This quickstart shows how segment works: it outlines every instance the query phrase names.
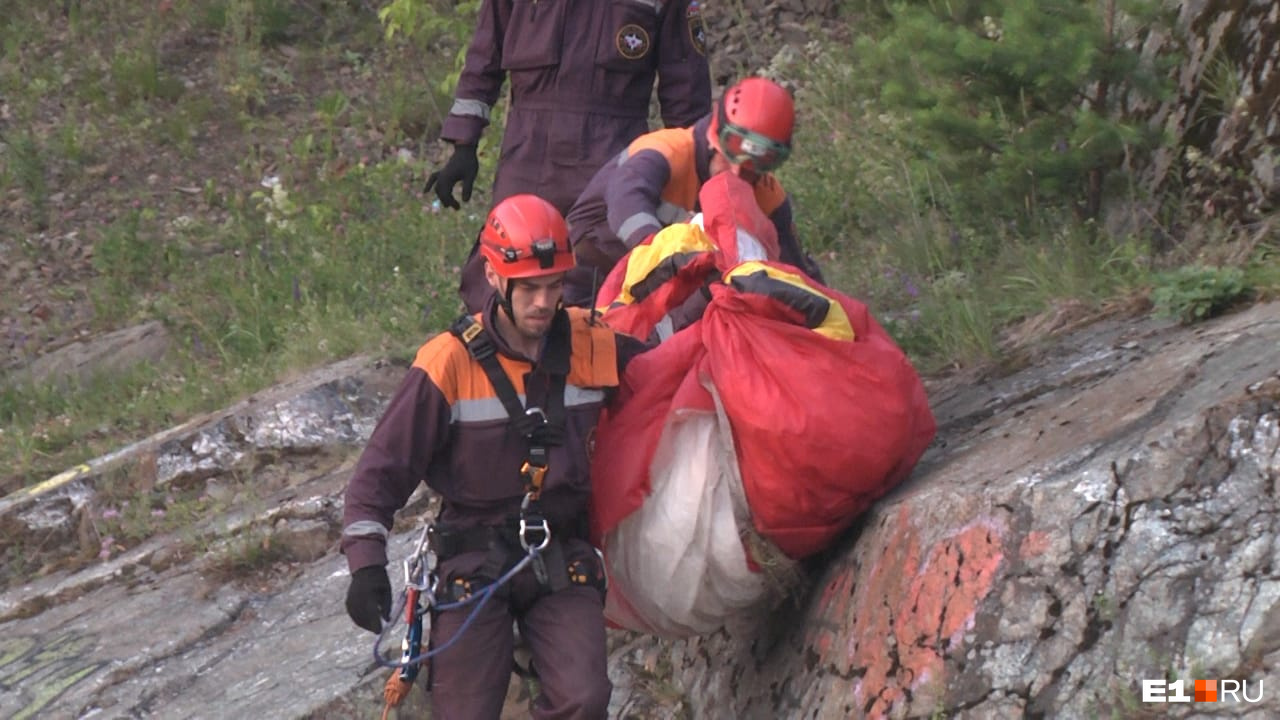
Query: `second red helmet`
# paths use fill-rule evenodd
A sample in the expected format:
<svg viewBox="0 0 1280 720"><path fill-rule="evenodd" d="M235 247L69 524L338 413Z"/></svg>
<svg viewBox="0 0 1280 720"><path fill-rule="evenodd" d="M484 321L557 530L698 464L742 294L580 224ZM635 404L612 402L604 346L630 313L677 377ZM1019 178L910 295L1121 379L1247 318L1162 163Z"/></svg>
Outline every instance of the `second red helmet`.
<svg viewBox="0 0 1280 720"><path fill-rule="evenodd" d="M795 117L794 102L790 93L777 83L763 77L749 77L740 81L726 90L713 113L708 132L708 141L731 162L738 164L749 164L758 172L767 172L779 166L790 156Z"/></svg>
<svg viewBox="0 0 1280 720"><path fill-rule="evenodd" d="M569 241L567 224L559 211L546 200L531 194L521 194L506 198L490 211L480 237L480 251L500 276L508 278L529 278L565 272L574 266L575 262Z"/></svg>

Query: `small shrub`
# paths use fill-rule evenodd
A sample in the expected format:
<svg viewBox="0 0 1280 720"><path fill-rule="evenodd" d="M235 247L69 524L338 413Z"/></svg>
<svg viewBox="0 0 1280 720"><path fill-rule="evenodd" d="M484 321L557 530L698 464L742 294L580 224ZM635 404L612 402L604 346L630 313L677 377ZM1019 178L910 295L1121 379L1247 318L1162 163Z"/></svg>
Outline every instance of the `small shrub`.
<svg viewBox="0 0 1280 720"><path fill-rule="evenodd" d="M1252 292L1245 282L1243 271L1237 267L1217 268L1190 266L1156 276L1157 286L1153 294L1153 301L1158 311L1165 315L1176 318L1185 325L1210 318L1221 313Z"/></svg>
<svg viewBox="0 0 1280 720"><path fill-rule="evenodd" d="M429 47L444 40L455 45L454 68L449 72L441 74L435 89L441 92L451 94L461 73L463 62L472 31L473 20L481 4L476 0L465 0L455 3L444 3L437 0L393 0L377 12L384 26L387 40L391 42L398 34L420 47Z"/></svg>
<svg viewBox="0 0 1280 720"><path fill-rule="evenodd" d="M863 92L875 94L882 113L901 119L906 135L901 143L911 152L906 166L919 178L941 176L955 193L947 207L951 215L980 226L995 218L1020 221L1042 209L1072 209L1082 218L1096 218L1103 198L1125 189L1125 162L1157 146L1161 139L1141 124L1109 113L1119 96L1159 99L1165 92L1158 72L1120 37L1105 31L1117 14L1152 19L1144 4L1125 0L1111 6L1104 18L1093 5L1065 0L1021 0L999 3L964 0L951 3L905 2L891 5L892 20L882 32L860 36L854 43Z"/></svg>
<svg viewBox="0 0 1280 720"><path fill-rule="evenodd" d="M104 229L101 239L95 243L93 262L95 268L100 274L96 280L91 293L97 315L105 321L130 316L137 306L146 303L145 293L158 287L165 282L170 270L176 266L179 259L177 250L172 243L158 236L153 227L153 212L145 210L129 212Z"/></svg>
<svg viewBox="0 0 1280 720"><path fill-rule="evenodd" d="M276 564L288 561L288 552L284 545L277 541L265 530L257 529L242 533L228 540L224 546L214 550L206 557L205 570L210 579L216 582L231 582L237 579L264 575Z"/></svg>
<svg viewBox="0 0 1280 720"><path fill-rule="evenodd" d="M298 21L296 8L283 0L220 0L202 6L202 12L196 18L196 23L203 28L212 31L234 31L234 39L262 47L272 47L289 42L294 31L293 27Z"/></svg>
<svg viewBox="0 0 1280 720"><path fill-rule="evenodd" d="M1273 245L1262 245L1254 249L1253 253L1244 270L1245 276L1245 283L1259 296L1266 299L1272 299L1280 295L1280 247Z"/></svg>
<svg viewBox="0 0 1280 720"><path fill-rule="evenodd" d="M157 99L169 102L177 100L185 91L183 83L178 79L163 72L160 63L157 49L149 48L119 51L111 60L110 73L114 95L119 105L129 105L136 102Z"/></svg>

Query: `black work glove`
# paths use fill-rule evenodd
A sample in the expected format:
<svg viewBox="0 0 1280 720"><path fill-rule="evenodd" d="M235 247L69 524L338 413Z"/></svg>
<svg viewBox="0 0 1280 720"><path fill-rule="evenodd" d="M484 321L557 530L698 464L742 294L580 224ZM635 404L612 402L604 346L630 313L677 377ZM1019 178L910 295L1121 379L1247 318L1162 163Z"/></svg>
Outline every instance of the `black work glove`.
<svg viewBox="0 0 1280 720"><path fill-rule="evenodd" d="M461 197L464 202L470 201L475 180L478 174L478 162L475 145L455 144L452 154L442 169L434 172L429 176L423 191L430 192L433 187L442 206L453 209L460 209L460 203L453 197L453 189L458 182L462 182Z"/></svg>
<svg viewBox="0 0 1280 720"><path fill-rule="evenodd" d="M358 569L352 575L346 598L346 611L356 625L373 633L381 633L384 621L390 620L391 600L391 586L384 566L374 565Z"/></svg>

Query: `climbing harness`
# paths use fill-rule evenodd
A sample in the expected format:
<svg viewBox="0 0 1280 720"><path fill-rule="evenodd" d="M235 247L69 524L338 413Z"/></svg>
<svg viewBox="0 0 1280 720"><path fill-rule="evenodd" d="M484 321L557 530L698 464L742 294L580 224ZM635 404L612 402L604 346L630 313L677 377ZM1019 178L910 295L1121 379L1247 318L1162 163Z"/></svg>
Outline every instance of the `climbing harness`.
<svg viewBox="0 0 1280 720"><path fill-rule="evenodd" d="M496 347L484 332L482 325L469 315L461 315L449 329L464 345L473 359L481 366L516 430L525 438L528 444L526 458L519 471L525 492L520 508L518 536L521 547L530 555L535 575L541 586L548 587L553 582L545 559L533 551L546 551L551 542L551 530L547 519L541 511L539 501L549 462L550 447L564 445L566 437L564 426L564 399L571 346L568 315L559 311L553 319L540 367L546 378L544 407L533 405L525 407L506 372L502 368L498 360Z"/></svg>
<svg viewBox="0 0 1280 720"><path fill-rule="evenodd" d="M537 556L540 551L538 547L530 547L526 556L495 581L479 592L453 602L439 603L436 597L439 581L436 571L437 557L430 544L431 526L423 530L414 552L404 563L406 583L391 614L392 618L404 615L407 627L401 645L401 654L398 662L383 658L381 647L386 636L395 624L389 622L377 636L373 648L374 661L381 666L397 670L388 679L384 689L384 710L382 718L386 720L391 708L399 704L408 694L420 670L422 664L450 647L464 634L496 591L527 567ZM469 605L475 605L451 639L439 647L421 652L422 641L429 634L430 613L461 608Z"/></svg>
<svg viewBox="0 0 1280 720"><path fill-rule="evenodd" d="M459 578L447 590L452 602L440 602L437 568L444 536L435 539L434 526L425 527L412 555L404 561L405 586L391 617L403 616L407 625L398 662L384 659L380 647L393 623L381 629L372 651L376 664L398 670L386 681L384 716L407 695L423 663L452 646L467 630L496 591L530 565L540 586L553 590L568 584L569 574L559 542L553 545L552 526L542 511L539 502L549 463L550 447L565 444L564 401L571 343L567 316L562 311L554 317L540 367L546 376L544 407L523 405L511 381L499 363L496 349L477 320L464 314L449 328L483 369L514 428L528 443L526 458L519 471L524 490L515 535L524 555L502 573L501 568L509 557L488 563L497 579L474 592L470 580ZM474 606L452 637L441 646L422 652L423 638L428 636L431 613L462 608L469 605ZM488 542L495 528L479 528L481 533L468 538L454 538L454 546L443 550L447 557L475 547L480 539L488 546L501 547L501 543ZM553 577L543 553L552 555Z"/></svg>
<svg viewBox="0 0 1280 720"><path fill-rule="evenodd" d="M405 561L406 573L406 585L395 606L392 616L404 615L408 626L402 645L401 660L389 661L382 656L381 647L387 633L394 624L389 624L380 632L374 646L374 660L383 667L400 669L399 678L409 684L419 672L417 666L453 645L471 624L496 590L507 583L534 560L539 552L538 548L530 548L528 554L495 581L478 592L457 601L440 603L435 595L439 579L434 570L435 556L429 548L429 532L426 528L415 554ZM475 606L451 639L443 645L421 653L421 643L428 630L429 613L461 608L468 605Z"/></svg>

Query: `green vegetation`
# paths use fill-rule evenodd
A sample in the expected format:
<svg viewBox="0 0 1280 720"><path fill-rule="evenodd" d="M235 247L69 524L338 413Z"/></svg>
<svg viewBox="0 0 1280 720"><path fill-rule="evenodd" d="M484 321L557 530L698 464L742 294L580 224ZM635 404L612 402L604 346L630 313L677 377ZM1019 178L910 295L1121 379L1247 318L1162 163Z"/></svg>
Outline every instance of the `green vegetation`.
<svg viewBox="0 0 1280 720"><path fill-rule="evenodd" d="M34 3L0 0L0 254L23 272L5 277L0 312L21 322L4 328L13 366L29 362L44 346L28 337L100 332L158 318L176 341L163 363L69 387L0 384L0 488L7 492L272 384L282 377L358 353L405 357L456 313L456 274L486 206L480 195L461 213L433 212L421 192L477 3L190 0ZM849 3L859 36L805 49L806 60L772 70L797 84L801 117L795 155L780 174L795 198L800 232L835 286L865 301L925 372L1001 359L1009 327L1071 301L1097 314L1120 297L1147 295L1182 318L1204 318L1249 292L1264 297L1280 287L1275 226L1251 216L1246 239L1231 222L1194 234L1199 207L1183 196L1140 198L1131 171L1151 150L1172 143L1134 120L1095 110L1121 94L1159 99L1166 67L1142 67L1096 6L1060 0ZM1103 199L1149 203L1147 220L1110 231L1100 212ZM1239 90L1226 64L1216 71L1205 123L1230 109ZM161 505L138 498L130 506L148 511L99 533L122 538ZM1160 20L1139 3L1117 0L1128 24ZM1189 179L1216 172L1186 152ZM495 151L486 144L481 185L490 177ZM70 238L78 254L50 251L52 241Z"/></svg>
<svg viewBox="0 0 1280 720"><path fill-rule="evenodd" d="M162 367L142 366L121 377L93 379L76 388L0 384L0 460L5 490L43 479L79 461L260 389L286 374L358 353L406 355L455 313L453 287L477 220L469 214L433 214L420 193L426 125L439 122L441 99L420 65L402 63L417 51L387 45L375 13L342 4L322 11L319 5L258 0L195 0L145 7L123 2L72 4L68 18L38 5L11 4L4 13L0 92L12 121L1 126L0 193L11 213L0 213L6 253L37 266L50 261L40 237L75 232L92 246L81 277L69 282L31 280L4 292L3 312L19 312L26 292L56 292L91 309L90 331L105 331L153 318L163 321L177 343ZM396 108L395 118L383 117L383 106Z"/></svg>
<svg viewBox="0 0 1280 720"><path fill-rule="evenodd" d="M1188 324L1209 318L1221 313L1248 295L1249 291L1244 282L1244 270L1235 267L1222 268L1187 266L1156 276L1157 285L1153 294L1153 301L1157 310Z"/></svg>
<svg viewBox="0 0 1280 720"><path fill-rule="evenodd" d="M224 545L213 549L205 564L204 569L214 580L221 582L243 581L248 576L267 572L289 558L289 551L277 540L273 539L270 533L260 530L250 530L225 541Z"/></svg>
<svg viewBox="0 0 1280 720"><path fill-rule="evenodd" d="M1168 77L1178 58L1141 59L1131 42L1143 28L1168 22L1155 3L1133 0L1084 4L1067 0L1016 0L1009 2L912 0L893 3L851 3L861 15L852 43L820 47L802 62L770 71L798 80L801 117L796 153L780 174L797 199L800 227L807 245L820 253L833 284L864 300L925 371L1002 360L1011 327L1068 305L1095 316L1120 307L1143 306L1125 299L1147 296L1168 270L1185 263L1244 267L1240 287L1212 287L1216 295L1275 294L1277 271L1274 256L1280 245L1274 216L1240 216L1228 223L1208 223L1198 203L1226 170L1209 167L1199 149L1149 131L1144 120L1112 111L1121 96L1130 104L1153 105L1169 94ZM1187 181L1158 197L1144 197L1135 172L1161 148L1187 161ZM1197 126L1213 123L1234 100L1231 70L1219 60L1212 75L1215 100L1204 107ZM1183 286L1170 301L1181 306L1192 290Z"/></svg>
<svg viewBox="0 0 1280 720"><path fill-rule="evenodd" d="M854 77L859 96L876 98L881 110L901 119L908 132L898 134L911 175L918 185L930 180L948 190L931 198L954 221L971 226L989 226L998 221L1013 222L1024 231L1033 229L1040 211L1070 209L1081 219L1097 219L1103 194L1123 192L1128 184L1121 167L1126 157L1146 155L1160 140L1141 120L1110 115L1110 93L1124 93L1144 101L1159 100L1167 93L1162 69L1140 61L1139 52L1105 30L1115 17L1099 17L1099 6L1074 0L1045 0L994 3L971 0L951 3L899 3L883 34L861 36L851 59L863 71ZM1126 9L1136 23L1156 20L1149 9L1123 0L1109 7Z"/></svg>

